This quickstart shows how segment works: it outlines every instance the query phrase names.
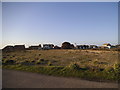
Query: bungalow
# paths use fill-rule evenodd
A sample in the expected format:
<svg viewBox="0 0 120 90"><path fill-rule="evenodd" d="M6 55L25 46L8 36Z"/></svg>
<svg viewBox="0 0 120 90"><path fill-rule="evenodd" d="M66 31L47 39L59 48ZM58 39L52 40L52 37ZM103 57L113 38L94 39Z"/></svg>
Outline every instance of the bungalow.
<svg viewBox="0 0 120 90"><path fill-rule="evenodd" d="M113 46L111 44L107 43L106 43L101 46L99 46L99 48L104 49L109 49Z"/></svg>
<svg viewBox="0 0 120 90"><path fill-rule="evenodd" d="M60 49L62 48L58 46L54 46L54 49Z"/></svg>
<svg viewBox="0 0 120 90"><path fill-rule="evenodd" d="M119 48L120 48L120 44L118 44L114 47Z"/></svg>
<svg viewBox="0 0 120 90"><path fill-rule="evenodd" d="M92 49L98 48L98 46L94 45L90 45L89 48Z"/></svg>
<svg viewBox="0 0 120 90"><path fill-rule="evenodd" d="M79 49L88 49L90 47L87 45L77 45L76 48Z"/></svg>
<svg viewBox="0 0 120 90"><path fill-rule="evenodd" d="M29 46L29 50L40 50L41 48L41 44L37 45L39 46Z"/></svg>
<svg viewBox="0 0 120 90"><path fill-rule="evenodd" d="M25 50L25 45L15 45L14 48L14 50Z"/></svg>
<svg viewBox="0 0 120 90"><path fill-rule="evenodd" d="M43 44L43 49L53 49L54 45L52 44Z"/></svg>
<svg viewBox="0 0 120 90"><path fill-rule="evenodd" d="M108 43L106 43L102 45L104 49L105 48L109 48L110 49L112 45Z"/></svg>
<svg viewBox="0 0 120 90"><path fill-rule="evenodd" d="M2 51L9 52L10 51L14 51L14 47L12 46L7 46L3 48Z"/></svg>

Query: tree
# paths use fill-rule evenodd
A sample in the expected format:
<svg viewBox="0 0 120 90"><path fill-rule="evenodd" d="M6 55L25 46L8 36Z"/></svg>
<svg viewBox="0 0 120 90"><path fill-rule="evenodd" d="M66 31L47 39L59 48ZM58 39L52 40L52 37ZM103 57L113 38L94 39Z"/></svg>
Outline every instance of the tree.
<svg viewBox="0 0 120 90"><path fill-rule="evenodd" d="M74 49L74 45L72 43L71 45L71 49Z"/></svg>
<svg viewBox="0 0 120 90"><path fill-rule="evenodd" d="M62 49L70 49L74 48L74 45L69 43L70 42L66 42L62 43Z"/></svg>

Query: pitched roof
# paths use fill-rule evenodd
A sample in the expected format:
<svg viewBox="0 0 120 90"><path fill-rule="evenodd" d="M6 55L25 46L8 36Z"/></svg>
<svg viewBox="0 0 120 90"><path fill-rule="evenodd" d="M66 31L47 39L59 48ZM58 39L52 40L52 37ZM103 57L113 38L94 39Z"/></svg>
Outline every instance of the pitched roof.
<svg viewBox="0 0 120 90"><path fill-rule="evenodd" d="M110 43L106 43L102 45L111 46L111 44Z"/></svg>

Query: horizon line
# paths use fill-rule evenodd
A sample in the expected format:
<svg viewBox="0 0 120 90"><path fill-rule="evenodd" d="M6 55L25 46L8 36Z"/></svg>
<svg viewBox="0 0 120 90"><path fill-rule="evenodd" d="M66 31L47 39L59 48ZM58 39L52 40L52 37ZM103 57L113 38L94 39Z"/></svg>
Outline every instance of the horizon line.
<svg viewBox="0 0 120 90"><path fill-rule="evenodd" d="M0 49L6 47L6 46L25 45L26 48L26 46L29 47L29 46L37 46L37 45L43 45L43 44L53 44L54 46L60 46L58 44L54 44L54 43L42 43L42 44L38 43L38 44L29 44L27 45L27 44L22 44L22 43L21 44L7 44L1 47ZM97 45L97 46L100 46L100 44L77 44L77 43L71 43L69 42L70 44L73 44L73 45ZM111 45L119 45L119 43L118 44L111 44L110 42L109 44L111 44ZM106 44L106 43L101 44L101 45ZM64 41L67 42L67 41ZM63 44L61 43L61 44ZM108 43L108 42L107 42Z"/></svg>

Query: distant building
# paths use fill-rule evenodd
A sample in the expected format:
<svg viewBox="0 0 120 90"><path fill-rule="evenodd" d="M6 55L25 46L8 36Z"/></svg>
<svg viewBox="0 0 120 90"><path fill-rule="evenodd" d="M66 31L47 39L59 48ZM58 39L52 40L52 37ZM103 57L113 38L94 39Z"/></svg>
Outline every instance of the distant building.
<svg viewBox="0 0 120 90"><path fill-rule="evenodd" d="M111 44L107 43L106 43L101 46L99 46L99 48L104 49L109 49L113 46Z"/></svg>
<svg viewBox="0 0 120 90"><path fill-rule="evenodd" d="M77 45L76 48L79 49L89 49L89 46L87 45Z"/></svg>
<svg viewBox="0 0 120 90"><path fill-rule="evenodd" d="M43 44L43 49L53 49L54 47L54 45L52 44Z"/></svg>
<svg viewBox="0 0 120 90"><path fill-rule="evenodd" d="M31 46L30 45L29 50L40 50L41 48L41 44L37 45L39 46Z"/></svg>
<svg viewBox="0 0 120 90"><path fill-rule="evenodd" d="M107 43L103 44L103 46L111 46L111 44L110 43Z"/></svg>
<svg viewBox="0 0 120 90"><path fill-rule="evenodd" d="M30 50L29 47L27 48L24 49L26 50Z"/></svg>
<svg viewBox="0 0 120 90"><path fill-rule="evenodd" d="M14 50L25 50L25 45L15 45L14 48Z"/></svg>
<svg viewBox="0 0 120 90"><path fill-rule="evenodd" d="M111 48L118 48L114 45L112 45Z"/></svg>
<svg viewBox="0 0 120 90"><path fill-rule="evenodd" d="M109 48L110 49L112 45L108 43L106 43L101 46L104 48Z"/></svg>
<svg viewBox="0 0 120 90"><path fill-rule="evenodd" d="M89 48L92 49L98 48L98 46L94 45L90 45Z"/></svg>
<svg viewBox="0 0 120 90"><path fill-rule="evenodd" d="M120 48L120 44L119 44L114 47L119 48Z"/></svg>
<svg viewBox="0 0 120 90"><path fill-rule="evenodd" d="M54 49L60 49L62 48L58 46L54 46Z"/></svg>
<svg viewBox="0 0 120 90"><path fill-rule="evenodd" d="M14 47L12 46L7 46L3 48L2 51L9 52L10 51L14 51Z"/></svg>

